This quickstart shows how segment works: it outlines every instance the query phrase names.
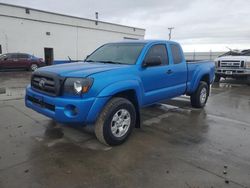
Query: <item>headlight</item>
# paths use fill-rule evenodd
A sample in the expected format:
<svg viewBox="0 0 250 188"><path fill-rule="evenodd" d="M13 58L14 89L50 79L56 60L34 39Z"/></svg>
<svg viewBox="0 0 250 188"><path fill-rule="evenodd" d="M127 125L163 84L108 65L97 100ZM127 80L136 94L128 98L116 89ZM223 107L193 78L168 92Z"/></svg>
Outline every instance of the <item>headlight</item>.
<svg viewBox="0 0 250 188"><path fill-rule="evenodd" d="M250 61L248 62L246 62L246 68L250 68Z"/></svg>
<svg viewBox="0 0 250 188"><path fill-rule="evenodd" d="M91 78L67 78L64 84L64 93L71 94L75 94L80 95L88 92L93 83L93 79Z"/></svg>

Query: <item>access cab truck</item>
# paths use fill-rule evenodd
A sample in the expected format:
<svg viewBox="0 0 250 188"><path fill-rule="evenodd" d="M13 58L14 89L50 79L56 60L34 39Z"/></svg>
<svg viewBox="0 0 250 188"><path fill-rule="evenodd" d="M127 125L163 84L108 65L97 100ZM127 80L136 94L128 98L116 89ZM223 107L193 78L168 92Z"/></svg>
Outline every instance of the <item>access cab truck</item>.
<svg viewBox="0 0 250 188"><path fill-rule="evenodd" d="M168 99L182 95L190 95L192 107L201 108L206 104L209 95L210 85L213 81L215 69L214 63L209 61L193 62L186 63L180 44L170 41L157 41L159 40L147 41L142 41L138 41L111 43L106 44L97 49L82 62L59 65L41 68L34 72L31 79L31 84L27 87L25 100L26 106L44 115L53 119L57 122L69 124L94 125L96 137L103 143L109 145L118 145L124 142L129 136L134 127L140 127L140 108L156 103L162 100Z"/></svg>

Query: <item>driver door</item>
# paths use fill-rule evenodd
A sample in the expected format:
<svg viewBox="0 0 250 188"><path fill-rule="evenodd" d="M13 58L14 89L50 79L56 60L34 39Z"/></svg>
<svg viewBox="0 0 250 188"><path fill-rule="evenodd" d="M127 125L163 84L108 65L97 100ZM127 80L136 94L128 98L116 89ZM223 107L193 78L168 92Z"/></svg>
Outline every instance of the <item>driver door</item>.
<svg viewBox="0 0 250 188"><path fill-rule="evenodd" d="M157 101L162 100L168 97L167 94L167 90L169 82L168 83L168 78L170 73L169 66L169 59L167 49L167 47L165 43L161 43L163 44L158 44L151 46L146 55L143 61L147 61L147 57L148 58L156 57L161 59L161 64L159 65L147 67L142 68L141 75L144 91L144 104L142 105L148 105Z"/></svg>

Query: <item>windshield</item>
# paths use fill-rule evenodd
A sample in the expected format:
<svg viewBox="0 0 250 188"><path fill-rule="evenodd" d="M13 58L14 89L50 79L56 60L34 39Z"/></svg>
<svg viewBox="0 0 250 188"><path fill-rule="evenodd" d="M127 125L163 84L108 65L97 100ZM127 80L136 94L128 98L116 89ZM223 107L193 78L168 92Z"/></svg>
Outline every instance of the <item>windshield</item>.
<svg viewBox="0 0 250 188"><path fill-rule="evenodd" d="M244 56L250 56L250 50L244 50L240 53Z"/></svg>
<svg viewBox="0 0 250 188"><path fill-rule="evenodd" d="M250 56L250 50L248 49L249 50L244 50L240 52L238 51L230 51L226 53L219 56L219 57L228 56Z"/></svg>
<svg viewBox="0 0 250 188"><path fill-rule="evenodd" d="M112 44L107 44L101 47L91 54L85 61L90 62L101 62L105 63L122 64L135 64L139 55L145 44L139 43L110 43Z"/></svg>

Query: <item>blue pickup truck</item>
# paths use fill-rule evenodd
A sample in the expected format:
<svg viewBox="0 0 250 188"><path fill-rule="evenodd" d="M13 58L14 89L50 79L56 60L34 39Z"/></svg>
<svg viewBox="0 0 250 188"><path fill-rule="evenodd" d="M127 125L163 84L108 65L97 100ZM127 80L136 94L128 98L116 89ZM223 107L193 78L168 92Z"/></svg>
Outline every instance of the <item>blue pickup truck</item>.
<svg viewBox="0 0 250 188"><path fill-rule="evenodd" d="M106 44L97 49L82 62L59 65L41 68L34 72L31 79L31 84L27 87L25 100L26 106L44 115L53 119L57 122L67 124L95 125L95 135L100 142L109 145L118 145L124 142L129 136L134 127L140 127L140 109L163 100L173 98L182 95L190 95L191 105L196 108L201 108L205 106L208 98L211 84L214 78L215 66L213 62L206 61L194 62L186 62L181 47L178 43L170 41L150 40L143 40L141 41L128 41Z"/></svg>

